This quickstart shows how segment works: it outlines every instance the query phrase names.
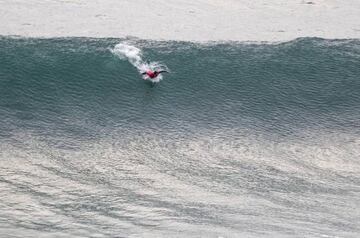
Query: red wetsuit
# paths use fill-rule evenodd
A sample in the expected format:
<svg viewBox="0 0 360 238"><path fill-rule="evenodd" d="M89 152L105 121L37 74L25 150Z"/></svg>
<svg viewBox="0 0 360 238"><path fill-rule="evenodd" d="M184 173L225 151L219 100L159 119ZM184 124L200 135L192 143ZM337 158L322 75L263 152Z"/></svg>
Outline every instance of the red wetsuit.
<svg viewBox="0 0 360 238"><path fill-rule="evenodd" d="M147 75L151 78L153 79L154 78L158 76L160 74L156 71L154 71L148 70L147 72L146 70L146 75Z"/></svg>

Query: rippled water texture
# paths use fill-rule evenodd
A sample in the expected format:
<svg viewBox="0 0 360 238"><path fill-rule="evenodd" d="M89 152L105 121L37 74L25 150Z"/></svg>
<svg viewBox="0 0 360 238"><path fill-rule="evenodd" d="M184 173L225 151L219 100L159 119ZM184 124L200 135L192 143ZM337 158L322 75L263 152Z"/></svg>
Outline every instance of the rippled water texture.
<svg viewBox="0 0 360 238"><path fill-rule="evenodd" d="M20 39L1 37L0 45L0 237L360 237L360 42L355 40L327 40L307 38L279 44L242 43L202 44L113 39ZM156 65L168 66L172 73L164 75L159 83L144 81L139 73L144 65L150 67ZM122 57L114 51L119 43L137 47L141 64L135 64L127 57Z"/></svg>

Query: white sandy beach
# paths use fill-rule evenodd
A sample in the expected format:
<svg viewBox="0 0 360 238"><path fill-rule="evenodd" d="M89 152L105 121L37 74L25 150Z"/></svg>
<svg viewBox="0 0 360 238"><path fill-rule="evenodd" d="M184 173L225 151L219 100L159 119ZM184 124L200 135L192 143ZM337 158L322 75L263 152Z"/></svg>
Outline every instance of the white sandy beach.
<svg viewBox="0 0 360 238"><path fill-rule="evenodd" d="M144 39L167 40L201 41L285 41L300 37L318 37L334 39L355 38L360 38L360 0L354 0L256 0L116 0L0 0L0 35L14 35L28 37L136 37Z"/></svg>

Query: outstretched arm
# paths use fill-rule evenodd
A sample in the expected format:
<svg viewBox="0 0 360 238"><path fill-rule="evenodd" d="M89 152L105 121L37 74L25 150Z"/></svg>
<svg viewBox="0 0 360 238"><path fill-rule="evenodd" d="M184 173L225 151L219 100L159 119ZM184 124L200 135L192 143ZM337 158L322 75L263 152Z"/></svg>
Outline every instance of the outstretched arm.
<svg viewBox="0 0 360 238"><path fill-rule="evenodd" d="M161 70L157 72L160 74L161 73L169 73L169 72L165 70Z"/></svg>
<svg viewBox="0 0 360 238"><path fill-rule="evenodd" d="M144 73L140 73L143 75L148 74L146 72L142 72Z"/></svg>

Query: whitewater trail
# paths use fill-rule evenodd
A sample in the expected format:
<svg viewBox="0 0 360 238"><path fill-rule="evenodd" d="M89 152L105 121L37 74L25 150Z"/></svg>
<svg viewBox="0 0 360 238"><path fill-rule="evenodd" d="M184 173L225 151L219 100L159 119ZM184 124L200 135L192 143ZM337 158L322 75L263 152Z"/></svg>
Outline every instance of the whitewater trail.
<svg viewBox="0 0 360 238"><path fill-rule="evenodd" d="M110 49L111 52L118 57L123 60L127 60L135 67L136 67L140 74L149 70L157 70L164 69L168 71L168 70L167 66L155 61L144 61L142 57L142 53L141 49L127 43L119 43L112 49ZM149 80L153 82L157 82L162 81L163 77L161 74L155 78L151 79L147 75L143 76L144 81L145 80Z"/></svg>

